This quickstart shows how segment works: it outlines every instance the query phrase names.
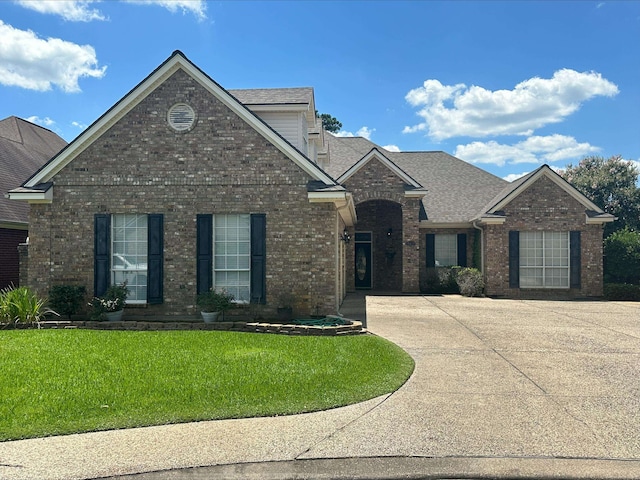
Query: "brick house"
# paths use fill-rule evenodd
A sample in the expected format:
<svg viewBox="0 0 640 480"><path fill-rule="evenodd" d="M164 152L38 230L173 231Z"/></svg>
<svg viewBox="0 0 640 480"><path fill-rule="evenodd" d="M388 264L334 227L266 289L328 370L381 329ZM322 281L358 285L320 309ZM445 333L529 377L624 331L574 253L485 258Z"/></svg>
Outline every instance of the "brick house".
<svg viewBox="0 0 640 480"><path fill-rule="evenodd" d="M19 256L18 251L19 245L24 243L28 236L28 226L29 206L23 203L13 202L5 197L6 192L22 183L55 154L66 145L65 141L53 132L49 130L17 117L13 116L0 120L0 289L20 285L19 272Z"/></svg>
<svg viewBox="0 0 640 480"><path fill-rule="evenodd" d="M178 50L91 126L22 185L10 192L10 198L30 202L31 237L28 274L29 285L44 292L53 284L81 284L99 295L112 283L126 280L131 293L126 315L177 316L196 313L195 295L212 287L229 289L240 303L268 318L290 296L297 315L335 313L346 293L360 288L415 293L428 286L430 271L447 266L477 264L487 276L487 294L503 296L544 295L550 292L573 296L599 296L602 292L602 223L612 219L545 166L512 184L442 152L389 152L362 138L339 138L324 132L316 115L312 88L240 90L225 90Z"/></svg>

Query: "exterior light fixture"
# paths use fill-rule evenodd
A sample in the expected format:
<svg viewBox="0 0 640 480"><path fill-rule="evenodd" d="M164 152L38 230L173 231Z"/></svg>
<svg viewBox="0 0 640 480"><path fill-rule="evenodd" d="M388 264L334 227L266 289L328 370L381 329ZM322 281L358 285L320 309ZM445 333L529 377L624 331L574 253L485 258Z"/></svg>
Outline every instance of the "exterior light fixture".
<svg viewBox="0 0 640 480"><path fill-rule="evenodd" d="M346 228L345 228L343 232L340 237L340 240L344 241L345 243L349 243L351 238Z"/></svg>

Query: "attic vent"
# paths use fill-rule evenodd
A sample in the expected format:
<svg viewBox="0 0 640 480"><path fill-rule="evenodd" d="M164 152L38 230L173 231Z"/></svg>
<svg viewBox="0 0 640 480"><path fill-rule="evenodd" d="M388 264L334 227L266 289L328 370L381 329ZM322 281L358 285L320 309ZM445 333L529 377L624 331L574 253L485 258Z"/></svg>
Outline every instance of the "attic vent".
<svg viewBox="0 0 640 480"><path fill-rule="evenodd" d="M168 123L173 129L179 132L183 132L190 129L194 125L196 116L194 111L188 104L176 104L169 109L168 116Z"/></svg>

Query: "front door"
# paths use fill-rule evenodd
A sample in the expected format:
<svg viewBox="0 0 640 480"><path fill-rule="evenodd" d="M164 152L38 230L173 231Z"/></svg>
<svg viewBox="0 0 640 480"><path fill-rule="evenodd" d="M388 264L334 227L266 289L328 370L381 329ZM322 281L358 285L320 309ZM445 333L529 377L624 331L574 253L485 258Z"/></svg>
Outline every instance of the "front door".
<svg viewBox="0 0 640 480"><path fill-rule="evenodd" d="M372 289L372 236L371 232L356 232L355 237L355 288L360 289Z"/></svg>

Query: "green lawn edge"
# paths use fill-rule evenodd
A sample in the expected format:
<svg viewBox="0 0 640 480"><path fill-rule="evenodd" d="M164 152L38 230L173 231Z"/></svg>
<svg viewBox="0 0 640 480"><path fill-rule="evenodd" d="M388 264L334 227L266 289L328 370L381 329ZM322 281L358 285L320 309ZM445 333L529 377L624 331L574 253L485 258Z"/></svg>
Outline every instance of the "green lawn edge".
<svg viewBox="0 0 640 480"><path fill-rule="evenodd" d="M0 441L196 421L297 414L329 409L361 402L396 391L407 381L414 369L413 359L397 345L375 335L308 337L216 331L107 331L72 329L66 330L0 330Z"/></svg>

